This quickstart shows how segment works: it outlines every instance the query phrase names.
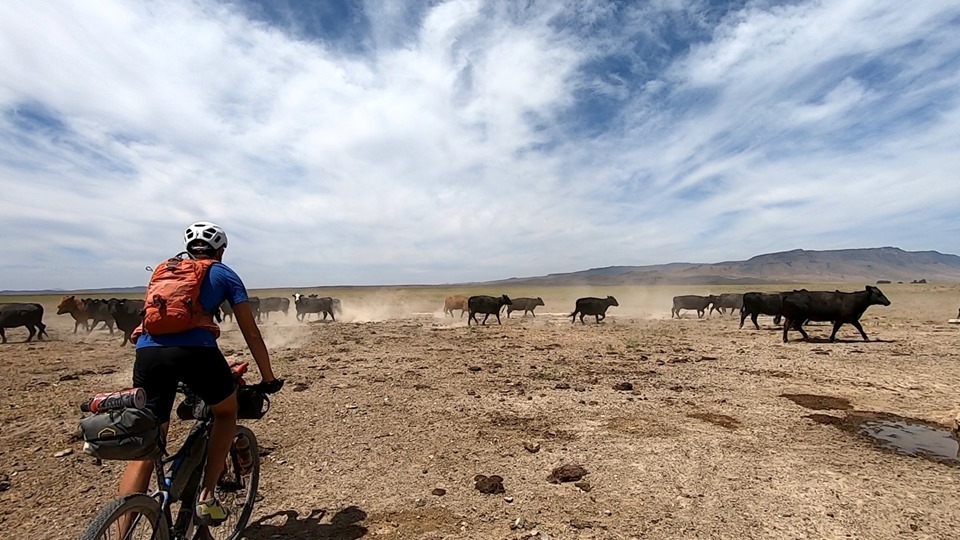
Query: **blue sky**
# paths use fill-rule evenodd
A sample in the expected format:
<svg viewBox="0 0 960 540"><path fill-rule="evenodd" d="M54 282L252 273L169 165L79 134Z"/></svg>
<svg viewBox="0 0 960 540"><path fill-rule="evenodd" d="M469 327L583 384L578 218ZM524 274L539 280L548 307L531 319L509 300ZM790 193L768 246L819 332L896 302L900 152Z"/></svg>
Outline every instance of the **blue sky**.
<svg viewBox="0 0 960 540"><path fill-rule="evenodd" d="M572 271L598 266L736 260L771 251L886 246L957 253L960 220L960 3L859 0L764 2L657 0L645 2L563 1L267 1L71 2L14 0L0 4L0 220L5 254L0 260L0 289L78 288L145 284L146 267L180 250L184 226L201 219L220 223L231 238L225 260L253 287L352 284L448 283Z"/></svg>

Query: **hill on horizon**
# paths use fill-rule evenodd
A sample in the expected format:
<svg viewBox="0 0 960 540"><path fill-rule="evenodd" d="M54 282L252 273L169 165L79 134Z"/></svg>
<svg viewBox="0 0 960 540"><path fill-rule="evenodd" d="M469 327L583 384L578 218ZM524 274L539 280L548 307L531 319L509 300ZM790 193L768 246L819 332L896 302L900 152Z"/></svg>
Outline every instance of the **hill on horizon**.
<svg viewBox="0 0 960 540"><path fill-rule="evenodd" d="M637 284L656 285L736 285L806 283L874 283L880 280L909 282L922 279L931 282L960 282L960 256L932 251L907 251L894 247L818 250L801 249L758 255L744 261L727 261L715 263L689 263L681 262L642 266L615 266L539 276L466 283L435 284L444 285L623 285ZM1 290L0 296L60 294L136 294L145 292L144 286L70 290L58 289L32 290ZM303 287L304 289L330 287L326 286Z"/></svg>
<svg viewBox="0 0 960 540"><path fill-rule="evenodd" d="M744 261L727 261L715 263L677 263L643 266L616 266L542 276L506 279L486 283L493 284L567 285L692 284L735 285L793 283L874 283L880 280L909 282L922 279L931 282L960 282L960 256L932 251L909 252L895 247L882 247L815 251L799 249L759 255Z"/></svg>

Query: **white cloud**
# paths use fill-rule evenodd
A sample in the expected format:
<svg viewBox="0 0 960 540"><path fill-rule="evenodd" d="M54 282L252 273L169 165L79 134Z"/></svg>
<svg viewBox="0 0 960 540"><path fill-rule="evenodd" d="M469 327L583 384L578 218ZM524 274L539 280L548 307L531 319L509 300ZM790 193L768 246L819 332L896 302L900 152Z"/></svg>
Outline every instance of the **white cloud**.
<svg viewBox="0 0 960 540"><path fill-rule="evenodd" d="M949 21L960 17L957 6L852 0L759 8L708 16L706 4L671 1L625 11L607 2L533 5L476 1L440 2L412 22L405 2L368 5L370 37L366 48L346 52L328 39L310 40L247 18L235 8L215 3L7 2L0 9L0 217L8 256L0 262L0 288L133 285L146 279L142 267L179 249L179 230L195 218L219 221L231 236L228 259L253 286L335 283L448 282L563 271L601 265L737 258L779 249L898 244L905 248L957 250L953 236L916 233L953 216L960 185L952 179L960 164L959 39ZM634 64L603 73L609 53ZM45 127L36 115L54 115L64 128Z"/></svg>

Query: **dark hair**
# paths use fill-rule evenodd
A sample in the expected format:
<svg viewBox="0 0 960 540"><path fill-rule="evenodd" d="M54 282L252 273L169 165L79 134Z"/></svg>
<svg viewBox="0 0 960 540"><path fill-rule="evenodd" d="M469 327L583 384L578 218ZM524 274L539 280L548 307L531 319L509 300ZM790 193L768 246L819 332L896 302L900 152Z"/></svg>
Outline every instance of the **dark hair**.
<svg viewBox="0 0 960 540"><path fill-rule="evenodd" d="M196 255L212 257L216 255L216 250L209 244L205 241L201 240L192 240L187 246L187 251L192 255Z"/></svg>

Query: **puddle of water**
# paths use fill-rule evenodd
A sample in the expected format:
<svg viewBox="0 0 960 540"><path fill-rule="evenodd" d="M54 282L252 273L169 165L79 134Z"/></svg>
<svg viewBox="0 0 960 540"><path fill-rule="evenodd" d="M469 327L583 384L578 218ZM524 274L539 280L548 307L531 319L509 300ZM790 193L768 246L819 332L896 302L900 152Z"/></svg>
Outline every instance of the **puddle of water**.
<svg viewBox="0 0 960 540"><path fill-rule="evenodd" d="M864 421L859 425L858 432L873 439L883 447L912 456L923 457L933 460L956 465L960 465L960 443L955 439L950 431L944 428L936 428L900 420L887 420L877 419Z"/></svg>

